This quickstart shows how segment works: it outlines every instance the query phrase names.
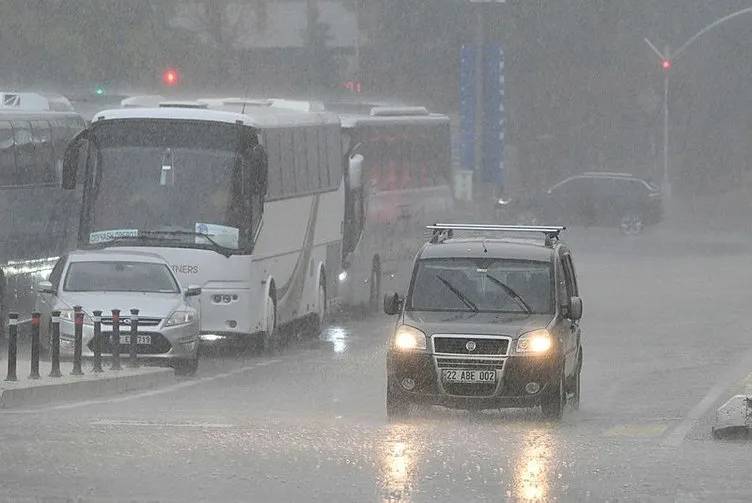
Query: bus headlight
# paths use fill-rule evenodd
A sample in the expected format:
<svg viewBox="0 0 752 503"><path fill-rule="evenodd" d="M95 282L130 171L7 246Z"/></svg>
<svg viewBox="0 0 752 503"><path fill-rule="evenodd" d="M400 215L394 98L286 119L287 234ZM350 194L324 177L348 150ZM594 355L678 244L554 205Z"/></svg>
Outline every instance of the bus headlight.
<svg viewBox="0 0 752 503"><path fill-rule="evenodd" d="M394 335L393 342L393 346L397 349L402 351L419 350L426 350L426 335L421 331L409 325L400 325L397 329Z"/></svg>
<svg viewBox="0 0 752 503"><path fill-rule="evenodd" d="M540 354L548 352L553 345L553 340L549 331L545 329L539 329L522 335L517 342L516 349L518 353L525 353Z"/></svg>

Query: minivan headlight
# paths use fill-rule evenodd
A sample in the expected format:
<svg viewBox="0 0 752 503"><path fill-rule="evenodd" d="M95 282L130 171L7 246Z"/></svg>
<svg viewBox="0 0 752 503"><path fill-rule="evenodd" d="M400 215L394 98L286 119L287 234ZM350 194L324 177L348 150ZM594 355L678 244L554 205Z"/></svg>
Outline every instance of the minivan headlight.
<svg viewBox="0 0 752 503"><path fill-rule="evenodd" d="M542 354L548 352L553 345L553 340L549 331L545 329L538 329L524 334L518 339L516 349L518 353Z"/></svg>
<svg viewBox="0 0 752 503"><path fill-rule="evenodd" d="M393 339L393 347L401 351L420 350L426 350L426 337L425 333L412 326L406 325L400 325L395 332Z"/></svg>
<svg viewBox="0 0 752 503"><path fill-rule="evenodd" d="M167 320L165 323L165 327L169 327L174 326L183 325L192 323L195 319L196 315L195 311L189 310L179 310L174 312Z"/></svg>

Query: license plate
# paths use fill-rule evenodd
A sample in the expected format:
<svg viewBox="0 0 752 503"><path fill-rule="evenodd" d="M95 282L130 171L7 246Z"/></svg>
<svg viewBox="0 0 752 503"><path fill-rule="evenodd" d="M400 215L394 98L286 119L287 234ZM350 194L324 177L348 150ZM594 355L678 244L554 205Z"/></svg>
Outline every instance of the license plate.
<svg viewBox="0 0 752 503"><path fill-rule="evenodd" d="M137 344L142 345L151 345L151 335L137 335ZM130 345L130 335L126 335L120 334L120 345Z"/></svg>
<svg viewBox="0 0 752 503"><path fill-rule="evenodd" d="M495 383L496 379L496 371L494 370L453 369L442 369L442 375L443 381L447 383Z"/></svg>

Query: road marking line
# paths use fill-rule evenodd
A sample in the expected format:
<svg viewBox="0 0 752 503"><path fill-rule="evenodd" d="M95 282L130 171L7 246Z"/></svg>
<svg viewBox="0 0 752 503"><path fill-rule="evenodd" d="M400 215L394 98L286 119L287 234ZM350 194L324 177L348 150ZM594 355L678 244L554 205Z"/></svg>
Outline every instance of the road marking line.
<svg viewBox="0 0 752 503"><path fill-rule="evenodd" d="M688 433L692 430L711 408L727 391L731 387L749 373L750 366L752 366L752 351L747 351L736 365L726 371L716 383L708 392L703 399L692 408L687 415L669 434L664 437L660 443L661 445L671 447L677 447L681 445Z"/></svg>
<svg viewBox="0 0 752 503"><path fill-rule="evenodd" d="M133 394L119 395L115 397L62 404L55 405L33 409L7 410L0 410L0 415L10 415L37 414L41 412L59 410L66 410L95 405L118 403L141 398L146 398L172 392L244 373L267 365L279 363L285 361L282 359L275 359L256 363L252 365L246 366L226 372L193 380L184 381L165 387L157 389L145 391Z"/></svg>
<svg viewBox="0 0 752 503"><path fill-rule="evenodd" d="M624 424L615 426L607 430L603 434L603 436L610 437L646 438L651 438L660 437L668 429L669 425L666 423L647 423L645 424Z"/></svg>
<svg viewBox="0 0 752 503"><path fill-rule="evenodd" d="M114 420L102 419L89 422L93 426L121 426L144 427L159 427L182 428L202 428L223 429L234 428L237 426L232 424L216 423L178 422L180 423L168 422L155 422L139 420Z"/></svg>

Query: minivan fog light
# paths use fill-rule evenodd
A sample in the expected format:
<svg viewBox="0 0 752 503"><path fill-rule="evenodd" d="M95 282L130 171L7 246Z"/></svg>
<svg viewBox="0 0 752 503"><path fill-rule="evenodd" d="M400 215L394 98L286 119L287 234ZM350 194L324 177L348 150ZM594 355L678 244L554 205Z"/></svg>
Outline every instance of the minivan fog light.
<svg viewBox="0 0 752 503"><path fill-rule="evenodd" d="M540 389L540 385L536 382L529 382L525 387L525 391L529 394L533 394L537 393Z"/></svg>

